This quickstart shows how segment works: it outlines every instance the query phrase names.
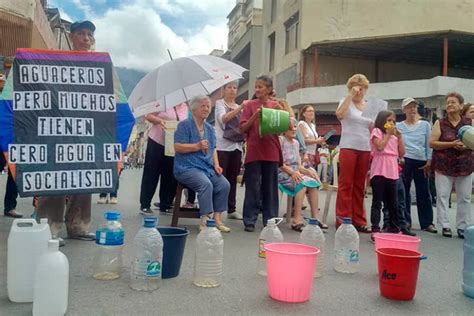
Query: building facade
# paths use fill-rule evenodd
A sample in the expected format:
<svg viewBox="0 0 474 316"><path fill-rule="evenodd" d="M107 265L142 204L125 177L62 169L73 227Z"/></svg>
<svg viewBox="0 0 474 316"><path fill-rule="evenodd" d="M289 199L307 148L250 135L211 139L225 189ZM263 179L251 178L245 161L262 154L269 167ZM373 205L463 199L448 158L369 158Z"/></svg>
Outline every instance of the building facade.
<svg viewBox="0 0 474 316"><path fill-rule="evenodd" d="M424 101L427 108L441 116L444 105L443 95L452 90L460 92L467 101L474 101L474 60L471 56L474 49L474 0L326 0L263 0L261 38L257 40L261 45L261 52L257 55L250 55L250 61L258 60L259 68L255 72L268 74L273 77L278 96L287 98L296 111L304 104L315 104L317 112L317 124L321 134L339 124L334 114L338 103L346 94L345 82L354 73L364 73L371 82L367 97L376 97L389 101L389 108L400 110L401 99L410 96Z"/></svg>
<svg viewBox="0 0 474 316"><path fill-rule="evenodd" d="M244 73L244 77L239 83L237 102L250 98L254 92L254 83L257 76L263 73L261 66L262 52L262 0L237 0L235 6L227 17L229 30L228 41L228 55L230 60L249 70L249 72Z"/></svg>

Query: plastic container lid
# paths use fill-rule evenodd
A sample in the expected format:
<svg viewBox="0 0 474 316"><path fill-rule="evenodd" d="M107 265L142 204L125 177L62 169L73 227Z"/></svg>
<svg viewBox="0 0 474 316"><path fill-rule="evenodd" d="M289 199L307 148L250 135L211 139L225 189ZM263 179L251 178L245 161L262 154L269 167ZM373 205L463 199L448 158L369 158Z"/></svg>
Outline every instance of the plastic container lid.
<svg viewBox="0 0 474 316"><path fill-rule="evenodd" d="M319 225L319 223L318 219L314 218L309 218L308 221L309 224L312 225Z"/></svg>
<svg viewBox="0 0 474 316"><path fill-rule="evenodd" d="M119 220L121 216L121 214L119 212L115 211L111 211L109 212L105 212L104 216L106 220Z"/></svg>
<svg viewBox="0 0 474 316"><path fill-rule="evenodd" d="M145 217L144 220L144 227L151 227L155 228L158 222L158 218L156 217Z"/></svg>
<svg viewBox="0 0 474 316"><path fill-rule="evenodd" d="M347 217L342 217L344 218L341 218L343 224L352 224L352 219Z"/></svg>
<svg viewBox="0 0 474 316"><path fill-rule="evenodd" d="M206 226L209 227L215 227L216 225L216 224L214 219L208 219L206 223Z"/></svg>

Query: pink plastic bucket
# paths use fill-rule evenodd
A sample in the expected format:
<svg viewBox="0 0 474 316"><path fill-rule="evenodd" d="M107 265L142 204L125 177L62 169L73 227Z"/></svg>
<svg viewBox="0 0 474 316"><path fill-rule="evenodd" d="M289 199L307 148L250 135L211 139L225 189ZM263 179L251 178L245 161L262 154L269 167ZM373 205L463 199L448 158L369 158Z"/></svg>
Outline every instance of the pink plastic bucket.
<svg viewBox="0 0 474 316"><path fill-rule="evenodd" d="M265 245L268 280L269 294L271 298L279 301L295 303L308 301L312 293L313 277L317 260L317 255L321 252L318 248L302 244L292 243L270 243Z"/></svg>
<svg viewBox="0 0 474 316"><path fill-rule="evenodd" d="M375 250L383 248L406 249L404 250L418 251L421 240L419 237L403 235L401 234L379 233L374 234L375 242Z"/></svg>

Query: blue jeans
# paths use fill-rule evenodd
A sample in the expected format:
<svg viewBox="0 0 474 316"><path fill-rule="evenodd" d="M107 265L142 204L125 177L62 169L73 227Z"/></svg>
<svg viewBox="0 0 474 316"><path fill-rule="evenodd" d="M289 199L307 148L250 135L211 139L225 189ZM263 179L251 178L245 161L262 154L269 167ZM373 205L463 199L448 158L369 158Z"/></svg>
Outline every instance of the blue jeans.
<svg viewBox="0 0 474 316"><path fill-rule="evenodd" d="M204 172L196 169L195 169L174 175L177 181L197 193L198 197L200 212L201 216L214 212L222 212L227 211L228 205L228 197L230 188L230 184L224 176L215 175L209 178Z"/></svg>
<svg viewBox="0 0 474 316"><path fill-rule="evenodd" d="M426 229L428 226L433 224L433 212L431 198L429 191L428 179L420 168L426 164L426 161L416 160L408 158L405 158L405 163L403 167L403 174L405 187L406 203L406 211L405 215L407 223L411 224L411 200L410 191L411 181L414 180L416 192L416 200L419 222L422 229Z"/></svg>

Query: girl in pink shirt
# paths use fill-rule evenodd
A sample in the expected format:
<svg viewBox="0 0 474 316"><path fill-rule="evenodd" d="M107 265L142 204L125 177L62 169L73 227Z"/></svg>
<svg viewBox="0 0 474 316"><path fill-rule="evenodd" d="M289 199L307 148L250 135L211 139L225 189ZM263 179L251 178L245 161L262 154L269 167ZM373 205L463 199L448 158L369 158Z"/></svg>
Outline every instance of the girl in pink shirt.
<svg viewBox="0 0 474 316"><path fill-rule="evenodd" d="M400 132L395 128L396 120L394 112L390 111L382 111L377 114L374 126L370 136L370 143L372 160L370 174L370 183L372 188L373 198L371 210L372 233L380 232L381 207L383 202L384 207L388 210L389 219L386 232L395 233L400 233L399 222L399 217L397 205L397 194L396 181L399 177L398 166L398 157L403 158L405 151L403 141Z"/></svg>

